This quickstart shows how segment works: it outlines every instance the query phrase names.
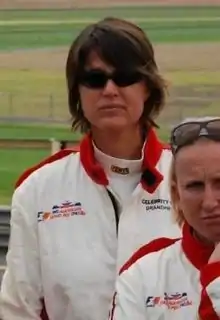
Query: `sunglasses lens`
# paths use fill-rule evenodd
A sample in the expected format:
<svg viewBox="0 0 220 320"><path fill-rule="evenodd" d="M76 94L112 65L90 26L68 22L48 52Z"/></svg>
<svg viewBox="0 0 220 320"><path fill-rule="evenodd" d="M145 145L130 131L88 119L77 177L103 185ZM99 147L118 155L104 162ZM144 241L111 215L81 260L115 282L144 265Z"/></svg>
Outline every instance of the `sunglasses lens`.
<svg viewBox="0 0 220 320"><path fill-rule="evenodd" d="M101 71L97 71L93 70L91 71L87 71L83 72L81 76L79 81L81 84L86 86L90 88L102 88L105 86L108 79L107 75L103 72Z"/></svg>
<svg viewBox="0 0 220 320"><path fill-rule="evenodd" d="M205 136L210 138L211 139L215 140L220 141L220 119L216 119L214 120L208 121L204 123L198 122L199 123L194 122L188 123L183 124L175 128L171 136L171 145L174 152L177 151L178 148L191 143L196 140L201 136Z"/></svg>
<svg viewBox="0 0 220 320"><path fill-rule="evenodd" d="M207 125L206 127L208 132L210 136L217 137L219 137L220 140L220 120L212 120L214 121L210 121Z"/></svg>
<svg viewBox="0 0 220 320"><path fill-rule="evenodd" d="M131 85L138 82L142 79L142 75L138 72L116 72L113 77L113 80L117 86L122 87L130 86Z"/></svg>
<svg viewBox="0 0 220 320"><path fill-rule="evenodd" d="M124 71L126 72L121 71L115 72L111 75L108 74L103 71L99 70L92 70L88 71L84 71L81 75L79 79L79 81L81 84L90 88L99 89L104 88L108 80L111 79L116 85L120 87L124 87L129 86L140 81L142 79L142 75L138 72L132 72Z"/></svg>
<svg viewBox="0 0 220 320"><path fill-rule="evenodd" d="M200 130L200 124L198 123L187 123L182 125L181 125L174 130L173 135L173 142L176 147L180 147L189 143L196 139L198 137Z"/></svg>

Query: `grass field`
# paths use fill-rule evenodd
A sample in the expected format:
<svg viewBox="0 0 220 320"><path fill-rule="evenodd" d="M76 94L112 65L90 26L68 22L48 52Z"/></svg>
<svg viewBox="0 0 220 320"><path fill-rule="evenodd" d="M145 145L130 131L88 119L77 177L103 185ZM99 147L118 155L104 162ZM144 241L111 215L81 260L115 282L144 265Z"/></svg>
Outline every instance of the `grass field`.
<svg viewBox="0 0 220 320"><path fill-rule="evenodd" d="M219 92L220 82L220 57L218 53L220 49L220 7L153 7L134 8L65 10L24 11L18 10L0 11L0 118L16 117L17 121L20 116L21 122L26 116L31 120L37 119L50 120L62 120L66 125L41 126L35 123L28 125L17 122L0 124L0 138L40 138L75 139L76 137L70 130L70 118L67 105L64 69L65 61L69 44L79 31L88 23L106 16L116 16L130 19L136 22L146 31L155 45L157 57L162 70L171 85L171 96L166 110L159 120L162 128L159 132L162 139L166 141L169 125L182 117L192 115L219 114L220 96ZM39 161L51 153L46 151L32 150L2 150L0 152L0 204L9 204L15 180L23 170ZM190 98L180 100L179 97Z"/></svg>
<svg viewBox="0 0 220 320"><path fill-rule="evenodd" d="M16 180L19 176L26 168L31 166L35 163L39 162L49 154L49 153L43 150L23 150L19 149L7 150L2 149L0 152L0 172L1 176L0 183L0 204L9 204L12 192L14 188L14 184Z"/></svg>
<svg viewBox="0 0 220 320"><path fill-rule="evenodd" d="M14 187L14 183L19 176L24 170L33 165L39 162L44 158L50 155L50 149L46 150L4 149L0 150L0 177L1 175L0 184L0 204L9 204L11 195ZM2 124L0 127L0 138L19 139L44 139L55 138L59 140L76 140L80 139L80 135L75 134L71 132L70 127L59 127L49 126L45 127L37 125L33 125L29 126L26 124L22 125Z"/></svg>
<svg viewBox="0 0 220 320"><path fill-rule="evenodd" d="M0 34L1 36L0 49L8 49L50 47L64 46L69 44L72 40L85 25L98 19L108 16L115 16L130 19L140 25L143 29L147 31L153 42L183 42L216 41L220 41L220 7L204 7L200 8L196 7L185 8L177 7L170 8L164 7L138 7L136 8L115 8L82 10L36 11L10 11L0 12Z"/></svg>
<svg viewBox="0 0 220 320"><path fill-rule="evenodd" d="M0 95L0 103L1 107L0 112L0 117L8 117L13 116L21 119L27 117L34 119L36 118L41 119L68 121L70 117L67 104L67 99L65 81L63 72L58 70L44 70L40 71L36 70L25 70L13 69L11 70L3 70L0 73L0 78L1 90L6 93ZM199 95L198 91L202 86L202 91L205 91L210 94L210 92L217 95L219 91L220 77L220 72L213 71L205 72L205 77L203 71L200 72L196 71L174 71L170 72L166 72L166 77L171 84L175 84L175 89L172 98L179 95L183 88L188 88L189 93ZM212 104L211 100L207 102L207 107ZM180 105L176 110L178 114ZM219 103L220 101L220 94L219 96Z"/></svg>

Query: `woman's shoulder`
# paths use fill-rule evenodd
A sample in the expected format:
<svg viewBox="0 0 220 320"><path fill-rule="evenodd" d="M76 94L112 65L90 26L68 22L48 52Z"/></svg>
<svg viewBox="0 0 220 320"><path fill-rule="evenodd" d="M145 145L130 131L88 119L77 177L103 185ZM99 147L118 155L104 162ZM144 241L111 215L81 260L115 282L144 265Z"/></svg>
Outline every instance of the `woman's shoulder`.
<svg viewBox="0 0 220 320"><path fill-rule="evenodd" d="M146 270L147 267L152 271L156 266L160 266L168 260L172 259L175 255L174 252L174 248L179 245L180 238L173 239L169 238L163 238L159 238L154 240L138 249L127 262L123 266L120 271L120 275L131 269L138 268Z"/></svg>
<svg viewBox="0 0 220 320"><path fill-rule="evenodd" d="M78 163L79 155L78 151L76 154L73 150L69 149L65 149L67 150L62 150L44 159L40 162L24 171L17 180L15 184L15 189L16 189L22 185L27 181L31 180L35 176L45 177L53 175L56 171L56 175L57 174L61 171L65 170L66 167L69 163L71 160L71 166L74 162Z"/></svg>

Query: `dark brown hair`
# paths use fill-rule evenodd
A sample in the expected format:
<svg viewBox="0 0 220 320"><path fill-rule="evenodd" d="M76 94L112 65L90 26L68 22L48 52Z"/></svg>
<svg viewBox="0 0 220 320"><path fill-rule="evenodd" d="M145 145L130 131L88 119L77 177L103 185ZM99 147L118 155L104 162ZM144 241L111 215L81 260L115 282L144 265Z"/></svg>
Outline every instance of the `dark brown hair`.
<svg viewBox="0 0 220 320"><path fill-rule="evenodd" d="M68 90L68 97L69 109L73 119L72 128L75 130L79 129L83 132L87 132L90 128L90 124L84 116L80 101L78 85L79 86L78 80L80 74L83 70L88 57L92 51L96 51L99 55L101 59L116 69L131 69L135 69L141 72L148 88L150 95L144 106L144 111L141 119L145 126L157 126L154 120L163 108L165 101L166 86L165 82L159 73L157 65L155 60L153 47L150 41L142 29L130 22L122 19L114 18L109 17L88 26L82 31L72 44L69 51L66 66L66 74Z"/></svg>

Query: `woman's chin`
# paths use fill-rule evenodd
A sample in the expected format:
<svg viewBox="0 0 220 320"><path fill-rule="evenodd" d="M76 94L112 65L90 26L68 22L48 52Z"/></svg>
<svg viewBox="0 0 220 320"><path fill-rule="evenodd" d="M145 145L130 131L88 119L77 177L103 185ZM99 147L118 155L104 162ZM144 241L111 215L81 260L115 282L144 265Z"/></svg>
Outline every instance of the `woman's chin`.
<svg viewBox="0 0 220 320"><path fill-rule="evenodd" d="M128 123L127 119L126 119L122 117L113 117L111 118L104 118L100 119L99 123L96 124L96 127L102 130L113 130L117 131L124 130L129 127L130 127L129 123Z"/></svg>

